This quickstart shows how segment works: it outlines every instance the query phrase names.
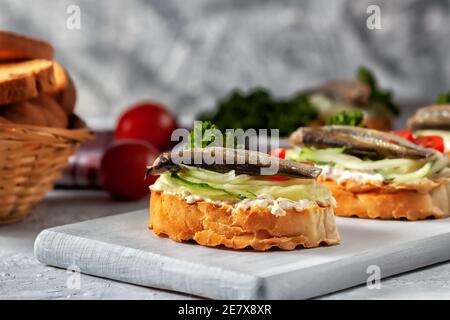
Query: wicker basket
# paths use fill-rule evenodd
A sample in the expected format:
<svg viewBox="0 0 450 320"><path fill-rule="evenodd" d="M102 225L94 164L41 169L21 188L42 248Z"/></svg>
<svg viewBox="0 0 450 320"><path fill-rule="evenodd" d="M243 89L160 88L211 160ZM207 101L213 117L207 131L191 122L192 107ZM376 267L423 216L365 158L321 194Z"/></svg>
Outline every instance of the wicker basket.
<svg viewBox="0 0 450 320"><path fill-rule="evenodd" d="M44 196L46 192L52 188L54 183L60 176L68 161L68 157L73 154L79 144L92 138L93 134L78 117L73 117L71 129L62 129L13 124L0 124L0 225L18 222L26 217L32 209Z"/></svg>

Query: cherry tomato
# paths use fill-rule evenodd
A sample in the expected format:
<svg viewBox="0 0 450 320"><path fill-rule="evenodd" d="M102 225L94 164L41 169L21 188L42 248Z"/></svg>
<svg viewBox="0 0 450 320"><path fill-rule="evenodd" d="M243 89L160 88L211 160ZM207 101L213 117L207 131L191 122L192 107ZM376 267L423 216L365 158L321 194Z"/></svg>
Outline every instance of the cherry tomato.
<svg viewBox="0 0 450 320"><path fill-rule="evenodd" d="M428 136L420 136L415 139L415 143L425 148L435 149L436 150L442 152L444 152L444 142L442 137L440 136L436 136L430 135Z"/></svg>
<svg viewBox="0 0 450 320"><path fill-rule="evenodd" d="M273 157L282 158L280 159L285 159L286 155L286 149L284 148L279 148L271 150L268 154Z"/></svg>
<svg viewBox="0 0 450 320"><path fill-rule="evenodd" d="M149 185L153 184L157 177L151 176L146 182L144 179L147 165L152 164L160 152L154 147L146 142L138 140L121 140L114 143L105 153L102 158L100 173L102 181L104 187L114 199L127 201L138 200L149 194Z"/></svg>
<svg viewBox="0 0 450 320"><path fill-rule="evenodd" d="M405 129L403 130L395 130L390 132L392 133L402 137L407 140L413 142L414 142L414 140L413 133L410 131Z"/></svg>
<svg viewBox="0 0 450 320"><path fill-rule="evenodd" d="M290 179L289 177L285 176L278 176L274 175L276 176L268 176L268 179L275 181L285 181Z"/></svg>
<svg viewBox="0 0 450 320"><path fill-rule="evenodd" d="M176 121L174 117L166 108L159 104L154 102L145 102L134 106L127 110L119 119L115 132L115 139L137 139L149 142L151 144L160 150L164 150L170 147L172 143L171 138L172 133L177 127Z"/></svg>
<svg viewBox="0 0 450 320"><path fill-rule="evenodd" d="M286 149L284 148L278 148L272 150L268 153L270 156L279 158L284 159L285 159L286 153ZM289 179L289 177L283 176L269 176L268 179L275 181L285 181Z"/></svg>

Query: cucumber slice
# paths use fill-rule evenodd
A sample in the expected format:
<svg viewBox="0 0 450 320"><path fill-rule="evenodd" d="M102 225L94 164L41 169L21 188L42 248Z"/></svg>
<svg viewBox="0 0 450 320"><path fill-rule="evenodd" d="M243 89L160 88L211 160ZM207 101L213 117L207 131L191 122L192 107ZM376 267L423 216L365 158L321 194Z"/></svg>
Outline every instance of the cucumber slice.
<svg viewBox="0 0 450 320"><path fill-rule="evenodd" d="M308 179L296 179L292 178L284 181L272 181L267 179L267 177L260 177L241 175L236 176L234 172L225 174L189 167L177 173L167 173L160 176L156 183L163 189L178 194L182 194L187 191L194 195L218 201L223 200L231 200L235 201L247 198L255 198L262 195L270 195L276 198L284 198L296 201L304 199L325 201L331 199L331 194L328 189L324 186ZM217 179L222 176L224 179Z"/></svg>
<svg viewBox="0 0 450 320"><path fill-rule="evenodd" d="M389 168L397 168L401 167L408 171L414 171L420 164L420 160L404 159L388 159L373 161L368 159L364 160L354 156L343 153L345 149L341 148L313 149L315 148L302 148L299 154L295 158L296 161L310 161L319 164L338 165L345 169L363 171L371 171Z"/></svg>
<svg viewBox="0 0 450 320"><path fill-rule="evenodd" d="M200 181L210 182L216 184L222 184L231 182L235 184L245 182L250 180L252 176L246 175L236 175L234 170L232 170L227 173L220 173L207 170L200 168L196 168L183 165L183 171L191 178L197 179Z"/></svg>
<svg viewBox="0 0 450 320"><path fill-rule="evenodd" d="M304 200L302 199L317 201L315 200L320 200L324 201L331 198L331 192L324 186L320 184L315 184L314 186L298 185L293 185L285 187L278 186L268 187L264 187L257 190L258 194L269 194L276 198L283 198L295 201Z"/></svg>
<svg viewBox="0 0 450 320"><path fill-rule="evenodd" d="M252 198L257 196L248 190L245 185L237 184L236 185L234 181L240 182L241 183L250 179L250 176L246 176L242 175L235 176L234 170L224 174L209 171L202 169L193 168L189 168L178 174L178 178L179 177L189 182L199 185L206 185L214 189L219 190L223 190L229 194L236 195L240 198ZM221 175L224 175L223 179L219 179ZM235 177L234 180L232 178Z"/></svg>
<svg viewBox="0 0 450 320"><path fill-rule="evenodd" d="M436 153L435 160L431 169L429 173L429 175L433 174L438 173L443 169L449 166L450 162L450 158L445 154L440 153Z"/></svg>
<svg viewBox="0 0 450 320"><path fill-rule="evenodd" d="M240 200L244 198L240 195L229 192L223 189L213 187L206 183L201 183L190 181L187 179L181 177L175 173L171 173L170 178L174 180L174 182L180 186L184 187L188 190L193 194L204 197L214 199L220 198L221 199L229 199Z"/></svg>
<svg viewBox="0 0 450 320"><path fill-rule="evenodd" d="M421 179L425 177L429 174L432 167L432 163L428 162L419 169L415 171L405 174L391 174L385 175L385 178L394 182L403 183Z"/></svg>

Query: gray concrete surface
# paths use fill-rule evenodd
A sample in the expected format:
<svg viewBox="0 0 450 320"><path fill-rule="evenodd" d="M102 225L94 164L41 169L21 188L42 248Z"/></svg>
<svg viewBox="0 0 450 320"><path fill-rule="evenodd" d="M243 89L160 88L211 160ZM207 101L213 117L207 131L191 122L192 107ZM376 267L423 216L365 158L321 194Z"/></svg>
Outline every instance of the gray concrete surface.
<svg viewBox="0 0 450 320"><path fill-rule="evenodd" d="M112 126L117 115L131 103L144 99L158 100L168 105L179 117L181 123L189 123L198 111L212 109L216 100L235 87L248 88L260 85L271 88L275 94L283 95L338 77L352 77L355 69L363 63L374 70L384 86L393 88L399 100L426 102L435 99L436 95L450 88L450 64L448 57L450 46L450 0L406 0L398 1L376 0L245 0L131 0L126 2L118 0L20 0L0 0L0 28L25 33L51 41L56 49L56 56L71 72L79 90L79 113L95 126ZM381 12L381 30L369 30L366 25L368 5L379 5ZM81 29L67 29L68 9L72 4L80 6Z"/></svg>

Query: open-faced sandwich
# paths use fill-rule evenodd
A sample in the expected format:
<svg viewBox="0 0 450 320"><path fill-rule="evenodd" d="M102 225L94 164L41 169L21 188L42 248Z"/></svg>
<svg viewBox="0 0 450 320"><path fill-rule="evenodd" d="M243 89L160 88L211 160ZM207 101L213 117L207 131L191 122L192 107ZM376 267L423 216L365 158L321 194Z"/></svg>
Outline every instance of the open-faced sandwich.
<svg viewBox="0 0 450 320"><path fill-rule="evenodd" d="M408 119L408 128L413 132L415 139L423 140L425 135L430 142L430 143L439 144L445 153L450 154L450 91L449 93L439 96L436 102L436 104L418 109L414 115ZM439 136L442 140L440 142ZM436 138L429 138L434 137Z"/></svg>
<svg viewBox="0 0 450 320"><path fill-rule="evenodd" d="M449 162L448 157L439 151L423 147L396 134L358 127L344 126L326 126L315 128L300 128L292 134L290 140L294 148L287 151L286 159L315 162L322 170L319 181L325 183L332 192L337 202L336 214L340 216L356 216L364 218L397 219L402 218L410 220L424 219L430 217L441 218L449 216L450 194L450 178L447 167Z"/></svg>
<svg viewBox="0 0 450 320"><path fill-rule="evenodd" d="M363 123L369 128L380 130L390 130L392 126L392 118L399 114L399 110L393 101L391 91L380 88L374 75L367 69L362 67L357 70L356 79L342 79L329 81L321 86L309 90L305 93L309 102L318 110L319 120L322 124L328 124L331 117L340 112L361 112L364 118Z"/></svg>
<svg viewBox="0 0 450 320"><path fill-rule="evenodd" d="M150 228L158 235L166 235L176 241L193 240L202 245L209 246L223 245L235 249L241 249L249 246L256 250L267 250L273 247L290 250L300 246L309 248L325 244L336 244L340 241L333 212L334 200L330 192L324 185L316 183L315 179L320 174L321 168L269 156L263 153L239 149L208 147L178 150L162 154L148 169L148 174L160 176L151 187L150 212Z"/></svg>

